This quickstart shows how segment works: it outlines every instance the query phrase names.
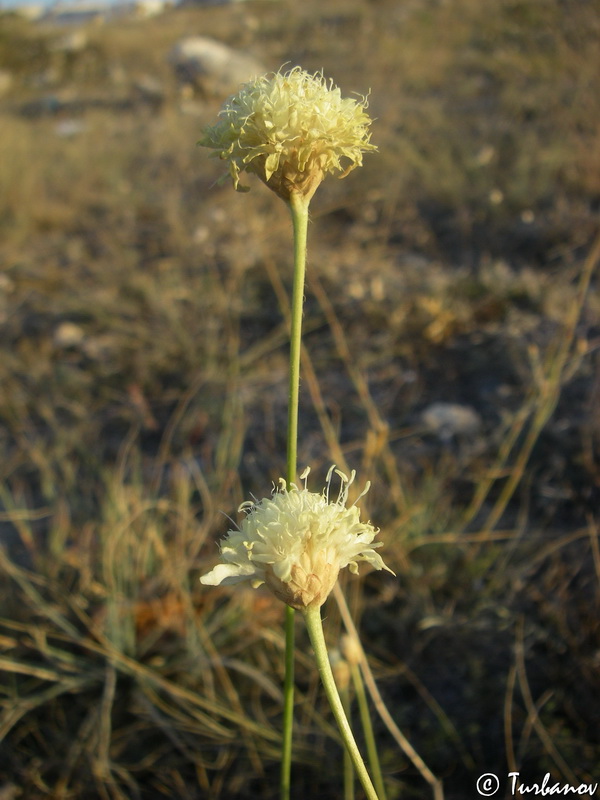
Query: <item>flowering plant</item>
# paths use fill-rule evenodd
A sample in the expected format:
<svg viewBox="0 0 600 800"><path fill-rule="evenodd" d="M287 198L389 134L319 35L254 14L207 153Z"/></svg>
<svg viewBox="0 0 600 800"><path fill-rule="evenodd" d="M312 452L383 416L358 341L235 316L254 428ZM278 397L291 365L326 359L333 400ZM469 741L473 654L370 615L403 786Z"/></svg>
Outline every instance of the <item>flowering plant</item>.
<svg viewBox="0 0 600 800"><path fill-rule="evenodd" d="M312 75L296 66L291 71L256 78L227 100L220 114L221 118L216 125L207 128L199 144L214 149L216 156L229 162L229 170L235 189L247 191L239 182L241 172L255 173L270 188L287 202L293 192L299 192L309 200L326 174L340 172L342 177L362 163L362 153L378 149L370 141L369 127L372 122L365 110L367 106L367 99L342 98L340 90L318 72Z"/></svg>
<svg viewBox="0 0 600 800"><path fill-rule="evenodd" d="M297 66L289 71L256 78L227 100L215 125L206 129L199 143L214 150L214 155L229 163L229 171L235 190L248 191L240 183L241 172L254 173L285 202L290 210L294 234L294 271L290 323L290 356L286 478L271 498L243 503L239 510L247 513L239 528L230 531L221 542L222 562L200 580L207 585L232 584L249 580L254 587L266 584L276 596L287 604L285 622L285 663L280 800L290 799L294 697L294 608L303 613L322 682L350 758L369 800L378 800L378 795L364 764L343 707L330 666L319 609L336 584L340 569L348 566L356 574L359 560L391 572L374 549L381 545L372 543L377 531L370 522L362 523L355 503L347 508L348 488L356 477L354 472L348 477L332 466L322 495L296 485L300 362L309 201L326 174L340 172L340 178L362 163L362 153L378 149L370 143L370 119L366 112L367 101L342 98L340 90L318 73L311 75ZM328 496L333 472L342 480L338 499L332 502ZM300 478L307 479L308 469Z"/></svg>
<svg viewBox="0 0 600 800"><path fill-rule="evenodd" d="M372 543L377 531L370 522L361 522L359 510L355 503L346 508L348 490L355 477L354 470L349 477L332 466L328 473L326 487L322 493L311 492L292 483L288 490L283 479L271 498L265 498L257 502L247 501L238 510L248 512L238 530L230 530L221 544L222 562L200 580L207 585L231 584L249 580L255 588L265 583L277 597L298 610L322 605L333 588L340 570L347 566L356 575L359 561L367 561L377 570L385 569L391 572L375 549L381 546L382 542ZM338 499L330 501L330 484L334 471L341 481ZM358 500L369 490L368 483ZM301 477L305 479L309 472L308 468Z"/></svg>

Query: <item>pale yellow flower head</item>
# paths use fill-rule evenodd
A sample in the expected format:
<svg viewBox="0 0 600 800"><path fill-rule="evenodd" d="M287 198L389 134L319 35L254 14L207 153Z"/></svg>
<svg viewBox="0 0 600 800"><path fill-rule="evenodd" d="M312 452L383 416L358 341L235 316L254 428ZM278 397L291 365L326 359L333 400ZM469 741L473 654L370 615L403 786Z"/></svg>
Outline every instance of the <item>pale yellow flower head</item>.
<svg viewBox="0 0 600 800"><path fill-rule="evenodd" d="M230 173L235 189L247 191L239 182L241 172L253 173L287 202L293 192L298 192L309 200L326 174L340 172L342 177L362 163L362 152L377 150L370 142L370 118L366 112L367 99L342 98L340 90L318 72L312 75L297 66L285 73L280 72L254 79L226 101L216 125L207 128L199 144L214 149L218 157L229 162Z"/></svg>
<svg viewBox="0 0 600 800"><path fill-rule="evenodd" d="M389 569L376 551L382 543L372 543L377 531L370 522L361 522L359 508L354 504L347 508L348 488L355 478L354 470L349 478L333 467L328 471L326 490L319 494L293 484L288 490L283 479L271 498L243 503L239 510L247 513L238 530L230 530L220 544L222 562L200 580L205 585L234 584L248 580L255 589L265 583L279 599L299 610L322 605L333 588L340 570L347 566L356 575L359 561L366 561L376 569ZM329 495L333 471L342 481L337 499L332 501ZM308 468L302 475L303 480L308 476ZM369 490L367 485L361 497Z"/></svg>

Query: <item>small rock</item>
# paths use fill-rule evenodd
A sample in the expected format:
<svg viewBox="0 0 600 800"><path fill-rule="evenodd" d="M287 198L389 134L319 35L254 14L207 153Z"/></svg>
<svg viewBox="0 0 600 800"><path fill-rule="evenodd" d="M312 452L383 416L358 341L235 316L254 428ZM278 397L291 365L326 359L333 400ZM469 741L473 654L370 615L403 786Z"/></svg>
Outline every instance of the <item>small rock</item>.
<svg viewBox="0 0 600 800"><path fill-rule="evenodd" d="M54 332L53 341L55 346L61 348L70 348L79 346L85 338L85 334L82 328L74 323L66 321L59 324Z"/></svg>
<svg viewBox="0 0 600 800"><path fill-rule="evenodd" d="M472 407L453 403L438 402L430 405L421 413L421 420L428 430L436 435L443 441L449 441L453 436L475 437L481 429L482 421L480 416Z"/></svg>
<svg viewBox="0 0 600 800"><path fill-rule="evenodd" d="M205 37L188 37L181 40L173 47L168 56L168 60L174 69L180 83L190 85L204 94L209 96L224 97L237 91L242 84L267 71L263 65L252 57L238 52L218 41Z"/></svg>
<svg viewBox="0 0 600 800"><path fill-rule="evenodd" d="M55 133L62 138L71 138L80 134L86 130L86 124L83 120L77 119L63 119L55 125Z"/></svg>

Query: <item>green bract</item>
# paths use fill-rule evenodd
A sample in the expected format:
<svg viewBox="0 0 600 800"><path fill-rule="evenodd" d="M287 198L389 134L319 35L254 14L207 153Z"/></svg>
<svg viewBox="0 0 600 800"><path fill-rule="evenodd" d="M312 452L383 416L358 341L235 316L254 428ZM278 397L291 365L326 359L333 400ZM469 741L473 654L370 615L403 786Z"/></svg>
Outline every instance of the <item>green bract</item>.
<svg viewBox="0 0 600 800"><path fill-rule="evenodd" d="M239 182L241 172L254 173L287 202L293 191L310 198L325 175L341 171L341 177L362 163L362 153L378 149L369 141L371 120L366 111L367 99L342 98L340 90L318 73L311 75L298 66L284 74L280 72L254 79L226 101L216 125L207 128L199 144L214 149L218 157L229 162L229 171L236 190L247 191Z"/></svg>

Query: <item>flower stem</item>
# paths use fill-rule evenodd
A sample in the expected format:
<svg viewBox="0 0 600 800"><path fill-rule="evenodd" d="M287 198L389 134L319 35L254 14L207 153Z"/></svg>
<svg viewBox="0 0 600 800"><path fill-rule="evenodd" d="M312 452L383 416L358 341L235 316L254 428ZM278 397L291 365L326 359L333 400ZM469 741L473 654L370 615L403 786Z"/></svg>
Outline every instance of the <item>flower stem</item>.
<svg viewBox="0 0 600 800"><path fill-rule="evenodd" d="M288 485L296 480L297 458L299 387L300 360L302 337L302 320L306 259L308 219L308 202L300 193L292 192L289 205L291 213L294 233L294 274L292 296L290 344L289 394L287 444L287 479Z"/></svg>
<svg viewBox="0 0 600 800"><path fill-rule="evenodd" d="M308 220L308 199L296 192L292 192L289 203L293 226L294 242L294 272L292 298L290 340L289 392L288 415L286 478L288 487L296 480L298 423L300 360L302 337L302 320L306 259ZM280 780L280 800L290 799L294 694L294 611L289 605L286 609L285 624L285 664L282 749Z"/></svg>
<svg viewBox="0 0 600 800"><path fill-rule="evenodd" d="M350 755L346 747L344 748L344 760L343 764L344 780L344 800L355 800L355 789L354 785L355 779L355 775ZM349 717L351 710L351 699L349 687L345 687L344 691L340 690L340 695L346 716Z"/></svg>
<svg viewBox="0 0 600 800"><path fill-rule="evenodd" d="M320 609L318 606L310 606L303 612L321 680L344 742L364 791L368 800L378 800L378 796L371 780L359 751L339 695L330 664L322 625Z"/></svg>
<svg viewBox="0 0 600 800"><path fill-rule="evenodd" d="M386 793L371 719L365 690L360 670L358 663L353 663L350 667L360 715L369 765L376 790L379 796L380 800L386 800Z"/></svg>
<svg viewBox="0 0 600 800"><path fill-rule="evenodd" d="M280 800L289 800L290 796L293 728L294 688L294 623L295 611L290 606L286 606L286 611L284 628L285 632L285 670L283 692L283 719L282 748L280 772Z"/></svg>

